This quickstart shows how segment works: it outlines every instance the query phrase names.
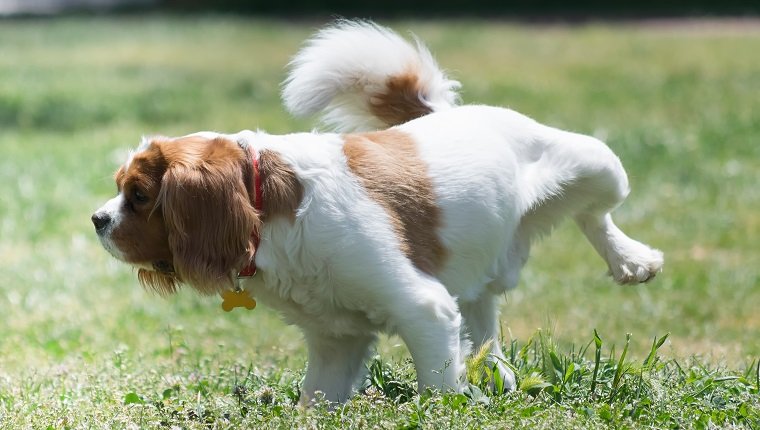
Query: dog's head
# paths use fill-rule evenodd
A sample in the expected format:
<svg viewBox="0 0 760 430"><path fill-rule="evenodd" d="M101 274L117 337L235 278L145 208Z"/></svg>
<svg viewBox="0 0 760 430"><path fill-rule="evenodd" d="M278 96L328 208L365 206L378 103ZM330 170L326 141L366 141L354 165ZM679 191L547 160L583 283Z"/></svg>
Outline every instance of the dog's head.
<svg viewBox="0 0 760 430"><path fill-rule="evenodd" d="M237 270L250 260L255 250L251 235L260 228L261 219L251 203L252 170L250 155L235 142L224 137L200 134L177 138L147 138L114 175L119 195L110 200L92 215L92 220L101 243L115 257L138 268L138 276L142 284L164 294L175 292L180 283L185 283L206 294L214 293L229 287Z"/></svg>

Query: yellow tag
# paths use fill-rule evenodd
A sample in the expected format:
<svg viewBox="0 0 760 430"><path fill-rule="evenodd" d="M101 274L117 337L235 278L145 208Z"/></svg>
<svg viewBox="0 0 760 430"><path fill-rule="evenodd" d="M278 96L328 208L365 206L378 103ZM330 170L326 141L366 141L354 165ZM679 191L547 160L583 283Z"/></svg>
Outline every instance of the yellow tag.
<svg viewBox="0 0 760 430"><path fill-rule="evenodd" d="M246 290L237 291L229 290L222 293L221 295L223 299L222 308L225 312L229 312L238 307L244 307L249 310L253 310L256 306L256 302Z"/></svg>

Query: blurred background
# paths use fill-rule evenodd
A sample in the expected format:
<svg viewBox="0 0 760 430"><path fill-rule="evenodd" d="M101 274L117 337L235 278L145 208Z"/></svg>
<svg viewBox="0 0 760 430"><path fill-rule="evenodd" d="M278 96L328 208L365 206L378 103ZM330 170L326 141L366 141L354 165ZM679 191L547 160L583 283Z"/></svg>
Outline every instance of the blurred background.
<svg viewBox="0 0 760 430"><path fill-rule="evenodd" d="M505 17L519 17L523 19L555 20L584 19L592 17L623 18L705 16L731 16L756 14L760 7L757 2L736 0L712 1L705 0L689 1L630 1L614 2L598 0L585 0L570 2L559 0L514 0L510 1L482 0L464 2L451 0L410 2L401 0L389 0L381 2L360 2L348 0L325 0L317 2L306 0L293 0L286 2L255 0L6 0L0 0L0 14L19 15L53 14L65 12L100 12L129 11L133 12L151 10L190 12L209 11L245 13L250 14L273 14L285 16L321 15L325 16L344 15L395 17L419 16L424 17L458 16Z"/></svg>

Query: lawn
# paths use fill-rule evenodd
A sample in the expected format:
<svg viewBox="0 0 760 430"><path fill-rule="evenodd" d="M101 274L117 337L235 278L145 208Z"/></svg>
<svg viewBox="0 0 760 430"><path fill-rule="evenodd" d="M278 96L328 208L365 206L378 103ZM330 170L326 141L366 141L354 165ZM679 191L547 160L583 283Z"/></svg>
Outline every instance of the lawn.
<svg viewBox="0 0 760 430"><path fill-rule="evenodd" d="M519 392L495 396L478 380L465 395L439 394L411 395L414 379L406 349L396 337L382 339L364 391L343 408L303 410L293 407L306 359L301 335L267 309L223 313L218 298L202 298L187 290L165 300L139 288L133 270L115 261L100 248L89 215L116 191L110 175L143 134L177 135L200 130L234 131L255 127L274 133L307 130L315 123L289 117L278 100L286 61L320 22L293 22L223 17L126 17L0 21L0 275L0 428L271 428L358 427L456 428L721 427L760 428L760 245L760 22L687 22L550 26L468 21L390 22L399 31L413 30L428 43L442 65L463 83L463 101L508 106L549 124L601 137L620 156L629 174L633 192L616 214L617 223L634 237L665 251L666 268L652 283L634 287L617 287L605 275L605 265L570 222L536 247L517 290L507 294L502 310L503 346L518 374Z"/></svg>

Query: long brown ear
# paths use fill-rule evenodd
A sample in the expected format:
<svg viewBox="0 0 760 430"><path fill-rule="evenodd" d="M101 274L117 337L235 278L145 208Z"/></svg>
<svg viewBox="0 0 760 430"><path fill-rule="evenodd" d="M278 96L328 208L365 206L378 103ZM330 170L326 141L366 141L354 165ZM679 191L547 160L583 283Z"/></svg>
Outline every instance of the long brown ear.
<svg viewBox="0 0 760 430"><path fill-rule="evenodd" d="M234 272L250 260L254 251L251 235L254 229L259 229L259 219L249 200L242 167L237 157L219 156L220 151L213 151L205 157L198 157L191 161L179 161L170 164L164 176L159 198L168 234L169 245L173 254L175 270L180 280L206 295L232 287Z"/></svg>

